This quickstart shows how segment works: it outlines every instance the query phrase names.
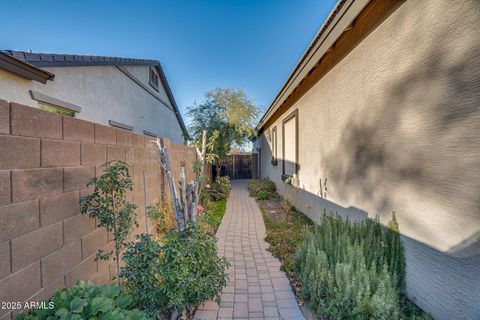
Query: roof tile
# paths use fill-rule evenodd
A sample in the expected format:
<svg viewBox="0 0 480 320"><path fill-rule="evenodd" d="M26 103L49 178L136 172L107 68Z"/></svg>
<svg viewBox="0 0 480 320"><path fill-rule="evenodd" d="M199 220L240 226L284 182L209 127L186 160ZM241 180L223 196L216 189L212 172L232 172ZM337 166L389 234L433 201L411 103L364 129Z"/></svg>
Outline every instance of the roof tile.
<svg viewBox="0 0 480 320"><path fill-rule="evenodd" d="M41 60L44 61L53 61L53 56L50 54L41 54L40 57Z"/></svg>
<svg viewBox="0 0 480 320"><path fill-rule="evenodd" d="M25 52L25 60L28 62L41 61L40 56L40 54L36 53Z"/></svg>

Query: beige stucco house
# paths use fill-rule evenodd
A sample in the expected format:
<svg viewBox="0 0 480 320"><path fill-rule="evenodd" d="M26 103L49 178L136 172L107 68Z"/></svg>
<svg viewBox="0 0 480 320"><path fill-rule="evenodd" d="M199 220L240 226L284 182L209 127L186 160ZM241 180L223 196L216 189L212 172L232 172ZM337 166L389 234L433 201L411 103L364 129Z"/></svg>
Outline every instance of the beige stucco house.
<svg viewBox="0 0 480 320"><path fill-rule="evenodd" d="M480 0L410 0L404 1L382 0L341 0L310 44L257 126L260 134L253 147L259 154L259 169L261 177L268 177L276 183L280 192L288 191L288 197L296 207L318 223L324 211L334 212L357 219L379 214L383 223L387 222L394 210L399 221L406 249L408 296L436 319L480 319ZM284 187L283 180L292 176L295 186Z"/></svg>
<svg viewBox="0 0 480 320"><path fill-rule="evenodd" d="M178 143L183 143L186 132L186 128L160 63L154 60L78 55L36 53L6 50L0 52L0 99L11 101L56 112L97 123L114 126L146 135L167 137Z"/></svg>

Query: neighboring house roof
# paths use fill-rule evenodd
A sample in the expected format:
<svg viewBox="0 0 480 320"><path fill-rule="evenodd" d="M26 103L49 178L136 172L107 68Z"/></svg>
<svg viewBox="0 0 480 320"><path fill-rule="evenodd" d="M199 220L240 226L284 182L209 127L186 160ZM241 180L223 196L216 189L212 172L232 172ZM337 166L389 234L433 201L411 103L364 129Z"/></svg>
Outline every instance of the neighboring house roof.
<svg viewBox="0 0 480 320"><path fill-rule="evenodd" d="M160 62L156 60L128 58L101 56L45 53L26 52L22 51L4 50L3 53L9 55L17 60L25 62L38 68L43 67L70 67L93 66L150 66L156 68L171 104L174 109L175 114L183 131L185 136L188 136L188 132L175 100L172 92L162 68Z"/></svg>
<svg viewBox="0 0 480 320"><path fill-rule="evenodd" d="M269 107L262 117L257 126L257 130L261 131L263 127L269 119L287 99L293 92L318 64L321 58L330 50L335 42L342 34L345 30L349 28L354 20L371 0L338 0L336 5L305 51L286 81Z"/></svg>
<svg viewBox="0 0 480 320"><path fill-rule="evenodd" d="M25 62L25 60L17 58L11 55L7 52L0 51L0 68L6 70L24 78L31 80L37 81L45 84L49 80L54 80L54 75L47 71L41 69L29 63Z"/></svg>

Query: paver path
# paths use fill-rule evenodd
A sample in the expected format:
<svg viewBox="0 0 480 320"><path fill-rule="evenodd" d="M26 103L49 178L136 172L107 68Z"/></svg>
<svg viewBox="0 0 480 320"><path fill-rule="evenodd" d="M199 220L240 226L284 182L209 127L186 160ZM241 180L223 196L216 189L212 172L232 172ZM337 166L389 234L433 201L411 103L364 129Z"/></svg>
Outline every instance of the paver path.
<svg viewBox="0 0 480 320"><path fill-rule="evenodd" d="M219 255L225 256L232 265L228 270L230 279L227 285L222 291L220 307L211 300L197 309L194 319L206 319L210 320L217 319L304 319L295 298L288 280L284 272L280 271L280 262L267 250L268 244L264 241L265 235L265 227L261 212L254 199L249 197L246 180L233 180L232 185L232 190L228 199L226 212L217 233Z"/></svg>

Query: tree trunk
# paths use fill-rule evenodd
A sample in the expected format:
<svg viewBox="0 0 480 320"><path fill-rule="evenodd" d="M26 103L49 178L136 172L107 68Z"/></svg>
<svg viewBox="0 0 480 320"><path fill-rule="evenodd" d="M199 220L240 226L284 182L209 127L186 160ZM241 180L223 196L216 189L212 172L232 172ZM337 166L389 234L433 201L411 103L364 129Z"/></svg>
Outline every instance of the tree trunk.
<svg viewBox="0 0 480 320"><path fill-rule="evenodd" d="M188 214L189 220L194 221L196 220L197 198L196 190L198 189L198 182L190 182L187 187L187 194L188 210Z"/></svg>
<svg viewBox="0 0 480 320"><path fill-rule="evenodd" d="M167 175L168 180L169 184L169 188L172 200L172 204L175 211L175 218L177 222L178 231L183 232L186 227L184 217L182 205L178 197L178 194L176 190L173 178L172 172L171 165L166 148L161 145L158 138L156 142L159 148L161 166Z"/></svg>
<svg viewBox="0 0 480 320"><path fill-rule="evenodd" d="M111 194L112 198L112 208L114 216L114 224L113 229L115 237L114 242L115 240L115 249L117 277L117 281L120 288L121 289L122 289L122 285L120 279L120 266L119 259L120 255L118 241L116 238L117 230L117 216L115 202L115 197L113 187L112 188Z"/></svg>
<svg viewBox="0 0 480 320"><path fill-rule="evenodd" d="M183 217L186 224L187 223L189 218L188 215L189 206L188 205L188 199L189 197L185 174L185 166L181 166L180 171L180 177L179 181L180 187L180 200L182 204Z"/></svg>

